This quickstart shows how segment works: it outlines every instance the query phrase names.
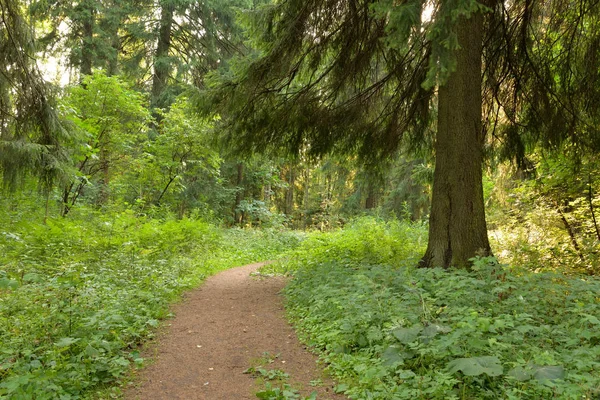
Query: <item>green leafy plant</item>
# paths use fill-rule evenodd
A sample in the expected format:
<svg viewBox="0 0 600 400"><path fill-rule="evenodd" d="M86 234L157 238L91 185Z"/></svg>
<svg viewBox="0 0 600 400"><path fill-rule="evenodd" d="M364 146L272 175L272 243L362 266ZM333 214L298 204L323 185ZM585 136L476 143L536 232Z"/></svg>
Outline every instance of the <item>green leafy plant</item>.
<svg viewBox="0 0 600 400"><path fill-rule="evenodd" d="M223 269L271 258L299 242L297 234L282 231L222 230L200 220L167 218L160 220L138 215L131 209L120 212L101 212L81 207L72 210L68 218L49 219L46 225L34 222L36 213L23 212L24 207L0 214L0 348L0 397L10 399L34 399L79 398L90 395L93 391L117 383L130 368L143 365L144 361L135 349L142 342L152 336L161 319L169 317L168 305L184 291L197 285L208 276Z"/></svg>
<svg viewBox="0 0 600 400"><path fill-rule="evenodd" d="M316 400L316 393L313 393L307 397L301 397L297 390L293 389L290 385L284 383L283 387L273 387L268 381L265 385L265 389L260 391L256 393L256 397L260 399L267 400L300 400L298 399L307 400Z"/></svg>
<svg viewBox="0 0 600 400"><path fill-rule="evenodd" d="M471 270L418 269L413 266L422 249L412 246L421 228L407 225L392 229L387 225L374 221L358 223L346 230L319 237L328 247L310 246L316 239L309 239L292 252L298 255L286 265L295 277L286 289L287 307L290 319L300 331L303 339L318 351L333 377L339 381L338 390L353 399L538 399L542 398L593 399L600 394L599 364L600 280L584 276L572 276L556 273L532 273L525 269L503 265L491 257L475 259ZM371 242L367 233L377 229L381 232L377 242ZM405 257L390 262L389 252Z"/></svg>

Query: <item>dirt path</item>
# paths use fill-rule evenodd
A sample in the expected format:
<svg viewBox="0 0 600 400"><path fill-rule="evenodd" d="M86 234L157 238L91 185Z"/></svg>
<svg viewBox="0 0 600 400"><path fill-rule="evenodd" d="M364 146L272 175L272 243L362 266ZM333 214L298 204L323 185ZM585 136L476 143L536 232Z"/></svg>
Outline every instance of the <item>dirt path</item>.
<svg viewBox="0 0 600 400"><path fill-rule="evenodd" d="M304 396L314 390L318 390L318 399L345 399L331 390L331 382L323 378L323 374L316 364L316 357L308 352L298 341L294 332L284 319L281 290L285 285L285 278L260 278L249 275L263 264L254 264L225 271L208 279L201 287L190 293L174 309L175 317L147 356L155 359L155 363L138 372L135 385L125 391L125 400L156 400L192 399L223 400L256 399L255 392L260 389L256 378L243 372L248 368L256 365L265 353L279 356L264 368L283 370L290 375L289 382L296 388L302 387ZM322 386L310 387L309 382L319 379L326 381Z"/></svg>

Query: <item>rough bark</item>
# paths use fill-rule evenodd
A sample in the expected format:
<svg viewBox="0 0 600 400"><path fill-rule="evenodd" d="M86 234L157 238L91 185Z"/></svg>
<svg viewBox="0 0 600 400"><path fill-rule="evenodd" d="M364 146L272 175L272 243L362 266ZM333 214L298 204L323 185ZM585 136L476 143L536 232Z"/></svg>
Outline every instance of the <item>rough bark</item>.
<svg viewBox="0 0 600 400"><path fill-rule="evenodd" d="M435 146L436 158L429 229L428 247L424 256L420 263L421 267L465 267L469 265L469 259L478 255L489 255L490 251L484 209L482 175L483 149L484 138L482 128L482 63L483 15L478 13L458 21L455 27L460 47L456 52L456 69L439 89L438 106L438 129Z"/></svg>
<svg viewBox="0 0 600 400"><path fill-rule="evenodd" d="M118 58L120 50L121 45L119 36L118 31L119 26L115 26L115 30L111 35L111 43L112 53L108 60L108 68L107 72L108 76L114 76L119 74Z"/></svg>
<svg viewBox="0 0 600 400"><path fill-rule="evenodd" d="M598 225L595 213L593 202L594 197L593 193L592 180L591 172L588 175L588 202L593 223L598 240L600 241L600 229Z"/></svg>

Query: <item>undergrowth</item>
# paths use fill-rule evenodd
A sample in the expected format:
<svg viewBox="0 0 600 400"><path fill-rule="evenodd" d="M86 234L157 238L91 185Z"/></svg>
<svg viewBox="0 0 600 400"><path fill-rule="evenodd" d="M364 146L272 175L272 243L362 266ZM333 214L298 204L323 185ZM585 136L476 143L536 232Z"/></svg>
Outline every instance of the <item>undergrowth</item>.
<svg viewBox="0 0 600 400"><path fill-rule="evenodd" d="M415 269L415 259L424 252L421 244L422 228L400 223L384 224L371 220L363 220L349 229L306 241L280 270L293 271L294 278L286 290L288 315L309 344L315 347L349 397L362 400L371 399L598 399L600 395L600 283L597 278L568 276L555 273L533 273L499 264L494 258L477 259L471 270Z"/></svg>
<svg viewBox="0 0 600 400"><path fill-rule="evenodd" d="M252 361L252 366L243 372L249 374L256 378L256 383L261 389L255 394L258 399L269 400L316 400L317 396L317 392L313 391L308 397L303 397L298 390L288 383L290 375L282 370L270 367L269 364L273 364L275 360L279 357L279 354L273 356L266 351L262 358Z"/></svg>
<svg viewBox="0 0 600 400"><path fill-rule="evenodd" d="M7 212L0 214L0 398L17 399L73 399L89 396L94 390L115 384L132 365L143 365L143 360L135 349L144 340L150 337L162 318L169 316L168 306L183 291L199 284L203 279L219 270L271 258L283 250L295 246L300 239L296 234L276 231L222 230L198 220L153 219L137 216L133 211L105 214L83 209L66 218L49 219L47 225L36 222L28 215ZM118 394L116 386L109 393Z"/></svg>

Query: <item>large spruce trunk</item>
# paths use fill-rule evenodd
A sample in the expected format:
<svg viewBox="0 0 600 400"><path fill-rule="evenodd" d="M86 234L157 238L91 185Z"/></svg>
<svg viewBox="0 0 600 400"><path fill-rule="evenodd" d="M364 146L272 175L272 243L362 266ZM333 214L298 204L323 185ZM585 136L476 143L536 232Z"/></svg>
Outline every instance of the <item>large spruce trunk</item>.
<svg viewBox="0 0 600 400"><path fill-rule="evenodd" d="M469 259L477 255L489 255L490 249L487 233L483 196L482 171L484 137L482 129L482 62L483 16L480 12L472 15L469 19L462 17L454 27L461 48L455 52L456 69L439 89L438 106L438 129L435 146L436 161L435 165L428 245L426 252L420 263L421 267L465 267L469 265Z"/></svg>

